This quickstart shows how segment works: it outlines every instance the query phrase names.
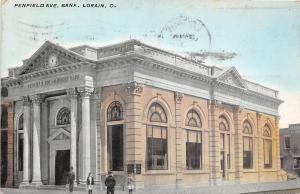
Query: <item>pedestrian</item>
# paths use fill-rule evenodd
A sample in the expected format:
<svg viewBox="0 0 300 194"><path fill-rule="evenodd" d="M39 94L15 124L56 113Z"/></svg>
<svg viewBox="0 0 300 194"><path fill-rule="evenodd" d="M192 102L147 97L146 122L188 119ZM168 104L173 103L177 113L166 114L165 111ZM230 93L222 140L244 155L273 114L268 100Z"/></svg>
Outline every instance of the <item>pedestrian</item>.
<svg viewBox="0 0 300 194"><path fill-rule="evenodd" d="M93 189L94 185L94 179L91 172L90 172L87 178L87 182L88 194L92 194Z"/></svg>
<svg viewBox="0 0 300 194"><path fill-rule="evenodd" d="M73 168L71 165L70 170L68 174L68 179L67 183L69 184L69 192L73 192L74 183L75 177L75 173L73 172Z"/></svg>
<svg viewBox="0 0 300 194"><path fill-rule="evenodd" d="M133 190L133 179L132 174L129 174L127 178L127 189L128 187L129 194L132 194Z"/></svg>
<svg viewBox="0 0 300 194"><path fill-rule="evenodd" d="M107 194L114 194L114 188L116 184L116 182L111 171L109 171L108 175L105 180L105 185L107 188Z"/></svg>

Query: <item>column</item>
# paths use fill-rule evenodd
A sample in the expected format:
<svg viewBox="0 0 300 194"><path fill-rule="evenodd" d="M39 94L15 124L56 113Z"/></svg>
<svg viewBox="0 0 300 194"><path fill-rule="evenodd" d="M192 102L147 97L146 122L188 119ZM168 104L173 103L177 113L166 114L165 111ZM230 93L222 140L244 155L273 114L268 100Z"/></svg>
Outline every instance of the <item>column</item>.
<svg viewBox="0 0 300 194"><path fill-rule="evenodd" d="M41 122L41 133L40 137L41 141L40 145L41 153L41 179L44 184L50 183L48 182L51 180L48 180L49 174L48 175L49 159L49 144L47 140L49 136L49 108L48 101L44 101L41 105L41 111L42 115Z"/></svg>
<svg viewBox="0 0 300 194"><path fill-rule="evenodd" d="M98 156L100 148L100 144L98 144L98 136L100 136L99 132L98 131L100 128L100 122L99 124L100 116L100 92L101 88L97 88L93 93L91 96L90 109L91 107L91 142L91 172L93 173L95 180L95 186L100 186L100 181L101 177L99 173L100 171L98 169L100 162Z"/></svg>
<svg viewBox="0 0 300 194"><path fill-rule="evenodd" d="M86 178L87 177L89 172L91 172L91 163L90 159L91 159L90 155L91 150L90 149L90 103L90 96L94 89L93 87L81 87L77 89L82 99L82 131L83 139L82 143L83 149L83 153L82 162L83 166L81 178L84 183Z"/></svg>
<svg viewBox="0 0 300 194"><path fill-rule="evenodd" d="M209 148L210 174L210 185L215 185L220 181L221 177L220 154L220 143L219 122L219 118L218 105L216 100L211 100L208 105L209 111L209 130L210 128L209 137Z"/></svg>
<svg viewBox="0 0 300 194"><path fill-rule="evenodd" d="M71 88L67 90L67 95L69 96L71 103L70 103L71 121L71 139L70 162L70 166L73 167L73 170L75 174L76 179L74 180L77 180L77 174L78 176L77 169L77 93L76 88ZM76 181L75 182L76 184Z"/></svg>
<svg viewBox="0 0 300 194"><path fill-rule="evenodd" d="M29 175L30 167L29 162L30 156L30 152L29 148L30 148L29 142L30 126L30 100L28 96L24 96L22 97L23 105L23 109L24 113L23 122L24 138L23 143L23 180L21 184L22 185L28 185L29 183Z"/></svg>
<svg viewBox="0 0 300 194"><path fill-rule="evenodd" d="M43 99L42 95L38 94L36 95L34 95L31 97L33 105L33 134L32 138L33 148L32 147L33 155L33 173L32 184L36 185L37 186L41 185L41 170L40 163L41 165L40 150L40 141L41 113L41 103Z"/></svg>
<svg viewBox="0 0 300 194"><path fill-rule="evenodd" d="M240 183L243 175L243 139L242 130L241 115L243 108L242 108L239 106L234 106L233 111L234 129L235 129L234 140L235 159L235 181L236 183Z"/></svg>

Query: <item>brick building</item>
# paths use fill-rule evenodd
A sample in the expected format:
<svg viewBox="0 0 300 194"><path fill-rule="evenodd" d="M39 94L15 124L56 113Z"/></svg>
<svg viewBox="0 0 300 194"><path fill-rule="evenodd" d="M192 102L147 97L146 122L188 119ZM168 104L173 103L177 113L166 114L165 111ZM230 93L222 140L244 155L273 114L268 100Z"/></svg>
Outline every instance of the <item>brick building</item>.
<svg viewBox="0 0 300 194"><path fill-rule="evenodd" d="M300 169L300 141L299 143L300 135L300 123L296 124L290 124L288 128L284 128L280 129L280 152L281 168L290 173L298 174L298 170Z"/></svg>
<svg viewBox="0 0 300 194"><path fill-rule="evenodd" d="M2 106L7 107L7 113L2 107L2 115L7 114L8 124L1 129L8 137L3 136L2 144L7 145L6 182L7 186L33 186L65 184L65 177L70 165L74 167L79 185L84 185L88 173L92 171L98 184L108 171L112 169L120 185L127 173L135 172L135 183L137 187L211 185L227 183L242 183L279 180L280 161L278 119L278 107L282 102L278 97L277 91L243 79L234 67L221 68L203 61L196 61L147 45L135 40L130 40L122 43L96 48L85 45L67 49L47 41L29 58L19 67L9 69L9 76L1 79Z"/></svg>

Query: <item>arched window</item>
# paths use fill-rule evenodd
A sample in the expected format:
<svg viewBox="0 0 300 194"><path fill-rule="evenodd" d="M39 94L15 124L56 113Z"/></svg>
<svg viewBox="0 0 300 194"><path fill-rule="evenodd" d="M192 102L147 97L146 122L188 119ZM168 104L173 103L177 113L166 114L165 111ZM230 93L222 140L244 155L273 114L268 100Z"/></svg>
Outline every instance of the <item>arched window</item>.
<svg viewBox="0 0 300 194"><path fill-rule="evenodd" d="M167 117L164 110L161 105L157 103L153 103L150 107L148 113L147 137L147 169L150 170L163 170L168 168L168 149L167 142L168 144L167 137Z"/></svg>
<svg viewBox="0 0 300 194"><path fill-rule="evenodd" d="M202 123L199 114L193 109L192 109L187 113L185 122L186 128L186 168L189 170L197 169L201 169L202 167L202 130L201 132Z"/></svg>
<svg viewBox="0 0 300 194"><path fill-rule="evenodd" d="M244 169L248 169L253 168L253 132L252 127L249 121L247 119L243 124L243 167Z"/></svg>
<svg viewBox="0 0 300 194"><path fill-rule="evenodd" d="M18 122L18 126L17 124L18 131L17 129L18 137L18 143L17 141L18 145L18 169L19 171L23 171L23 142L24 137L23 120L24 120L23 118L23 114L19 117Z"/></svg>
<svg viewBox="0 0 300 194"><path fill-rule="evenodd" d="M229 124L225 116L221 115L219 118L219 122L220 138L220 157L221 169L223 177L225 177L225 173L226 169L230 169L231 167L231 157L230 148L231 150L230 143L230 129Z"/></svg>
<svg viewBox="0 0 300 194"><path fill-rule="evenodd" d="M4 129L8 127L8 121L7 123L8 116L7 107L5 105L1 105L1 128Z"/></svg>
<svg viewBox="0 0 300 194"><path fill-rule="evenodd" d="M60 109L57 115L57 119L56 124L59 125L65 125L70 124L70 110L68 108L64 107Z"/></svg>
<svg viewBox="0 0 300 194"><path fill-rule="evenodd" d="M272 166L272 135L270 127L266 124L263 129L263 138L264 154L264 168L271 168Z"/></svg>
<svg viewBox="0 0 300 194"><path fill-rule="evenodd" d="M188 126L201 128L202 126L201 120L199 115L196 111L192 109L192 110L189 111L186 116L186 121L185 125Z"/></svg>
<svg viewBox="0 0 300 194"><path fill-rule="evenodd" d="M115 102L112 102L109 106L107 110L107 121L116 121L123 120L123 109L121 103L117 101L113 101Z"/></svg>
<svg viewBox="0 0 300 194"><path fill-rule="evenodd" d="M151 122L156 122L167 123L167 118L164 110L161 105L157 103L153 103L150 108L148 112L149 120Z"/></svg>

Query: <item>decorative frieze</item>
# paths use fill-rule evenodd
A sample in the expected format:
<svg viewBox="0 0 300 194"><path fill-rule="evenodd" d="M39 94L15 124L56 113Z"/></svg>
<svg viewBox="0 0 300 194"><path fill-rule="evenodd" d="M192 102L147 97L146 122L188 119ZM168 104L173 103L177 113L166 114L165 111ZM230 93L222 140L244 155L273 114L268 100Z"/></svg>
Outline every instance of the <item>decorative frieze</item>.
<svg viewBox="0 0 300 194"><path fill-rule="evenodd" d="M127 91L128 94L131 95L140 95L142 93L143 89L143 85L135 81L127 83L126 87Z"/></svg>

